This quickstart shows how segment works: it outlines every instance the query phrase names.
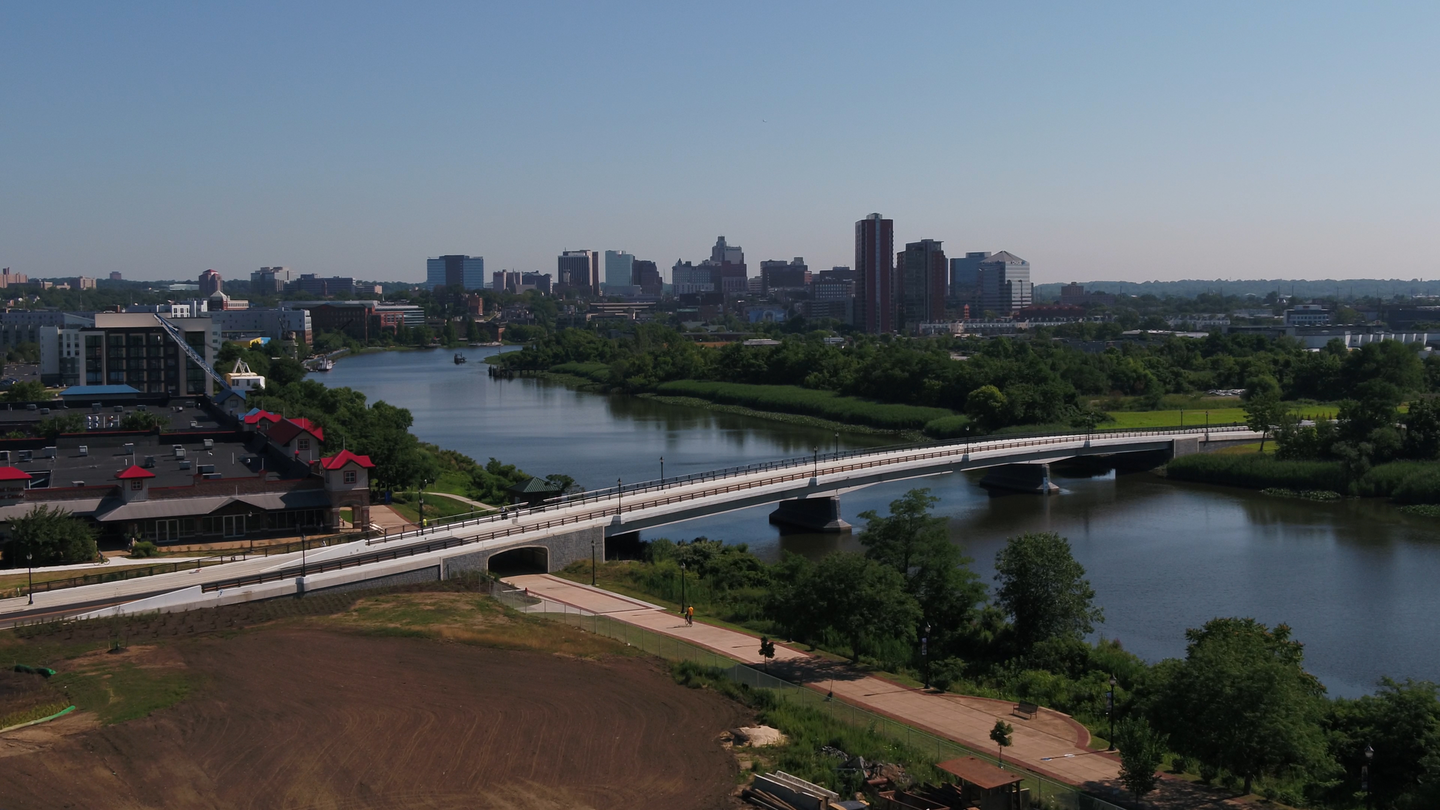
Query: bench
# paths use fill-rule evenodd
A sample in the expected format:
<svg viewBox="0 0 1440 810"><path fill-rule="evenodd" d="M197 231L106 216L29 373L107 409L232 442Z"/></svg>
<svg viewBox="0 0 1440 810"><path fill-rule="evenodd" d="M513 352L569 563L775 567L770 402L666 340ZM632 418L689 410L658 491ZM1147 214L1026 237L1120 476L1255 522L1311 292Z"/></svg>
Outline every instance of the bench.
<svg viewBox="0 0 1440 810"><path fill-rule="evenodd" d="M1011 715L1021 716L1025 719L1033 719L1034 715L1037 714L1040 708L1037 703L1029 702L1018 702Z"/></svg>

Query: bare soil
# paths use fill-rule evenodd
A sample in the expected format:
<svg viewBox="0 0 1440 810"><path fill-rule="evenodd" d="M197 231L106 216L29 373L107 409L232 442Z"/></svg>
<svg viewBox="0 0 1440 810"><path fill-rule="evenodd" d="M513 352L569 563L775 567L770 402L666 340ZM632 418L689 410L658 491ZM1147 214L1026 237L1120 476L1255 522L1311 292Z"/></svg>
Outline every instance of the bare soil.
<svg viewBox="0 0 1440 810"><path fill-rule="evenodd" d="M180 641L169 651L136 650L137 665L189 668L204 684L184 702L136 720L99 728L89 713L0 737L0 806L7 808L521 808L732 808L738 765L719 743L721 733L747 720L741 707L713 693L677 686L654 660L622 656L584 657L302 626L283 625Z"/></svg>

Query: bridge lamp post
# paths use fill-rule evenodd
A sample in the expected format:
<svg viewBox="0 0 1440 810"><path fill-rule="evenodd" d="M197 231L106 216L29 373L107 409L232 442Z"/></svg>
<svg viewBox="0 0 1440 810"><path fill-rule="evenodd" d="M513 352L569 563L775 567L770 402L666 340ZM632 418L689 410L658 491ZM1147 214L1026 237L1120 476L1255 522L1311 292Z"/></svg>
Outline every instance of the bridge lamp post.
<svg viewBox="0 0 1440 810"><path fill-rule="evenodd" d="M596 585L596 542L593 536L591 541L592 549L592 587Z"/></svg>
<svg viewBox="0 0 1440 810"><path fill-rule="evenodd" d="M665 478L664 473L664 459L663 455L659 458L660 470L660 480L663 484Z"/></svg>
<svg viewBox="0 0 1440 810"><path fill-rule="evenodd" d="M301 575L303 578L306 574L306 535L302 532L300 536L302 544L302 571Z"/></svg>
<svg viewBox="0 0 1440 810"><path fill-rule="evenodd" d="M814 461L814 469L813 476L818 480L818 445L812 446L812 450Z"/></svg>
<svg viewBox="0 0 1440 810"><path fill-rule="evenodd" d="M623 511L623 487L621 478L617 478L617 516L621 515Z"/></svg>
<svg viewBox="0 0 1440 810"><path fill-rule="evenodd" d="M28 585L27 592L29 597L27 605L33 605L33 552L28 549L26 554L27 564L27 575Z"/></svg>
<svg viewBox="0 0 1440 810"><path fill-rule="evenodd" d="M837 430L834 434L834 451L837 456L839 450L838 446L839 442L839 433Z"/></svg>
<svg viewBox="0 0 1440 810"><path fill-rule="evenodd" d="M682 562L680 565L680 569L682 574L682 600L680 609L680 613L684 616L688 602L686 594L686 564Z"/></svg>

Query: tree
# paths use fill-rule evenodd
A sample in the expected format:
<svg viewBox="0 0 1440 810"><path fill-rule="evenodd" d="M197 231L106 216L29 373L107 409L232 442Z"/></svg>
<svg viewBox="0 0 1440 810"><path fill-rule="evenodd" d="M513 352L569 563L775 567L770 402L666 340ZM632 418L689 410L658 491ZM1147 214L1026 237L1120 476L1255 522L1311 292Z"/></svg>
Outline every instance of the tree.
<svg viewBox="0 0 1440 810"><path fill-rule="evenodd" d="M912 642L920 610L914 599L905 591L903 578L893 570L858 554L840 552L826 556L814 564L790 554L781 562L774 578L778 585L767 611L771 618L788 628L795 637L808 641L819 640L829 631L837 635L850 645L853 662L872 649L872 642L882 638L894 638Z"/></svg>
<svg viewBox="0 0 1440 810"><path fill-rule="evenodd" d="M775 658L775 644L766 636L762 636L759 651L766 672L768 673L768 660Z"/></svg>
<svg viewBox="0 0 1440 810"><path fill-rule="evenodd" d="M1005 395L995 385L985 385L970 392L966 399L965 412L973 420L990 430L1008 424L1010 409Z"/></svg>
<svg viewBox="0 0 1440 810"><path fill-rule="evenodd" d="M1152 728L1143 717L1126 718L1118 727L1116 744L1121 758L1120 780L1134 796L1137 802L1157 787L1159 779L1157 771L1161 765L1168 746L1168 738Z"/></svg>
<svg viewBox="0 0 1440 810"><path fill-rule="evenodd" d="M1362 766L1370 769L1370 788L1376 807L1436 807L1440 794L1440 742L1440 688L1433 682L1407 680L1402 683L1384 677L1377 692L1354 700L1338 699L1331 704L1325 722L1331 758L1339 765L1344 775L1336 783L1331 795L1336 805L1361 792L1360 777ZM1368 745L1375 753L1372 761L1363 755Z"/></svg>
<svg viewBox="0 0 1440 810"><path fill-rule="evenodd" d="M1054 533L1031 533L1009 539L997 556L995 577L1001 586L996 590L995 603L1012 617L1017 640L1024 648L1051 638L1080 638L1093 631L1093 623L1103 621L1103 611L1092 604L1095 595L1084 575L1084 568L1073 558L1068 541Z"/></svg>
<svg viewBox="0 0 1440 810"><path fill-rule="evenodd" d="M1217 618L1206 623L1203 628L1187 630L1187 654L1184 661L1168 670L1153 720L1169 731L1174 750L1218 769L1224 769L1243 778L1245 792L1250 793L1255 777L1313 765L1321 760L1322 736L1318 722L1325 688L1303 668L1303 645L1291 639L1289 626L1281 624L1272 629L1249 618Z"/></svg>
<svg viewBox="0 0 1440 810"><path fill-rule="evenodd" d="M85 418L83 414L77 413L61 413L40 420L36 427L37 432L51 441L62 434L70 434L82 432L85 428Z"/></svg>
<svg viewBox="0 0 1440 810"><path fill-rule="evenodd" d="M930 641L939 649L949 649L962 629L969 626L976 606L984 600L985 592L978 576L967 566L971 562L949 538L946 518L932 516L928 511L939 501L926 489L914 489L890 504L890 515L882 517L872 510L858 515L868 523L859 538L867 557L892 569L904 578L906 590L921 607L921 621L930 623L936 630Z"/></svg>
<svg viewBox="0 0 1440 810"><path fill-rule="evenodd" d="M169 418L163 414L147 411L132 411L123 417L120 424L121 430L134 431L151 431L163 428L169 424Z"/></svg>
<svg viewBox="0 0 1440 810"><path fill-rule="evenodd" d="M1278 388L1276 393L1265 392L1249 397L1244 404L1247 424L1251 430L1262 433L1260 452L1264 451L1265 442L1271 430L1283 423L1287 413L1286 405L1279 399Z"/></svg>
<svg viewBox="0 0 1440 810"><path fill-rule="evenodd" d="M44 401L50 399L44 385L37 381L22 381L14 384L0 396L0 400L8 403L23 403Z"/></svg>
<svg viewBox="0 0 1440 810"><path fill-rule="evenodd" d="M998 753L1001 766L1003 767L1003 749L1012 745L1012 739L1013 727L1004 721L998 719L989 734L990 739L997 744Z"/></svg>
<svg viewBox="0 0 1440 810"><path fill-rule="evenodd" d="M6 546L6 564L11 567L73 564L94 561L99 555L93 533L85 522L61 508L42 504L33 508L27 513L11 520L11 540ZM27 559L27 555L33 555L33 559Z"/></svg>
<svg viewBox="0 0 1440 810"><path fill-rule="evenodd" d="M1405 457L1429 461L1440 457L1440 398L1429 396L1410 400L1408 411L1403 417L1404 430L1403 448Z"/></svg>

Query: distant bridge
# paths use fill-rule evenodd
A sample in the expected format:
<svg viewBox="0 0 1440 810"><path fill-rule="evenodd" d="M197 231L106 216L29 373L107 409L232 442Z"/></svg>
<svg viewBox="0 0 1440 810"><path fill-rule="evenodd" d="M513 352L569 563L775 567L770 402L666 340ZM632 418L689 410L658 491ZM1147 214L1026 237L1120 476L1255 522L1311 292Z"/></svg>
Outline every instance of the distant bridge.
<svg viewBox="0 0 1440 810"><path fill-rule="evenodd" d="M420 530L326 548L306 554L233 563L197 571L146 577L136 601L102 609L103 613L205 606L326 590L440 579L466 571L501 569L541 572L557 570L579 560L605 557L606 540L679 522L767 504L780 504L771 520L820 531L849 528L838 517L838 495L875 484L980 469L990 469L987 481L1010 490L1050 491L1048 463L1081 457L1116 456L1118 461L1149 455L1140 466L1154 466L1171 458L1259 440L1261 435L1241 426L1161 430L1109 431L1100 433L1003 438L827 453L609 488L558 498L539 506L483 516L461 516ZM116 586L89 586L46 594L49 609L95 605L99 590ZM5 620L12 606L0 604L0 621Z"/></svg>

